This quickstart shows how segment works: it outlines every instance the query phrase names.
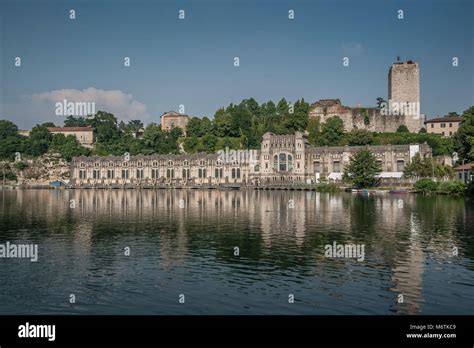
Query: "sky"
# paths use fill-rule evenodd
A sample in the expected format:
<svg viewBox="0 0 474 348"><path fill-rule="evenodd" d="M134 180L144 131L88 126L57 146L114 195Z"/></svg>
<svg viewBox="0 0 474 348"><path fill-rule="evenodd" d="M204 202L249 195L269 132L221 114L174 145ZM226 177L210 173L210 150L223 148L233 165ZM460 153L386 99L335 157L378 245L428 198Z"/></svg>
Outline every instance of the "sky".
<svg viewBox="0 0 474 348"><path fill-rule="evenodd" d="M160 114L170 110L183 111L192 116L213 116L218 108L252 97L260 103L285 97L291 103L302 97L309 103L328 98L340 98L345 106L374 106L379 95L387 99L387 76L390 65L400 56L402 60L414 60L420 64L421 96L421 111L429 118L455 111L460 113L474 103L474 2L470 0L416 0L178 0L161 1L127 0L91 0L75 1L43 0L0 0L0 119L9 119L25 130L47 120L61 126L65 116L55 114L55 104L64 100L75 102L95 102L95 109L112 112L120 120L142 119L145 123L159 122ZM15 66L15 57L21 57L21 66ZM130 66L124 66L124 57L130 57ZM349 57L349 66L343 66L343 57ZM75 10L76 19L69 18L71 9ZM184 10L185 19L179 19L179 10ZM458 58L458 67L453 66L453 56ZM289 19L289 10L294 10L294 19ZM403 19L398 19L398 10L403 10ZM239 57L239 66L234 66L234 57Z"/></svg>

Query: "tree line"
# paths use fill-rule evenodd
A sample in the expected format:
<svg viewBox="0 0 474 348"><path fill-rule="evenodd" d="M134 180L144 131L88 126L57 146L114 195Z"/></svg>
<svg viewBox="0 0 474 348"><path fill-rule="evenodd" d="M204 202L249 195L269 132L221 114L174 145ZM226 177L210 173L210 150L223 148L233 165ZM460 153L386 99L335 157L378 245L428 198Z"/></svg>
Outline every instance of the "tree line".
<svg viewBox="0 0 474 348"><path fill-rule="evenodd" d="M80 155L122 155L126 153L135 154L171 154L180 152L181 146L187 153L204 152L213 152L226 147L233 149L259 149L263 133L291 134L297 131L308 131L308 142L314 146L351 146L428 143L433 150L434 155L450 155L456 150L461 160L474 161L474 105L462 114L463 120L457 133L452 137L445 137L435 134L429 134L423 129L418 133L409 133L406 127L401 127L394 133L378 133L360 129L344 132L343 121L335 115L322 124L317 118L308 119L310 105L303 99L297 100L293 105L283 98L276 104L270 101L259 104L252 98L242 100L239 104L234 104L218 109L212 119L205 117L192 117L187 125L186 138L178 127L166 132L157 123L151 123L146 126L139 120L133 120L126 123L118 120L113 114L100 110L94 115L87 117L68 116L64 122L64 127L73 127L90 126L95 128L96 143L93 149L87 149L81 146L73 136L66 137L61 134L51 134L46 128L56 126L50 122L37 125L31 130L29 137L20 136L17 125L7 120L0 120L0 159L13 160L17 152L25 156L39 156L49 151L58 152L67 160Z"/></svg>

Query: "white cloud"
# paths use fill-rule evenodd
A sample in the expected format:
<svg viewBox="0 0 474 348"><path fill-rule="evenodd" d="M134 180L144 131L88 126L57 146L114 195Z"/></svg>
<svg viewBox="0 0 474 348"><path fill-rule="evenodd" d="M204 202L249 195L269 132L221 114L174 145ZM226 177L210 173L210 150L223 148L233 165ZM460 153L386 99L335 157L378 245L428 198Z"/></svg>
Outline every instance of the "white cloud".
<svg viewBox="0 0 474 348"><path fill-rule="evenodd" d="M48 105L48 110L50 107L52 117L54 114L56 102L61 102L65 99L69 102L95 102L95 110L98 111L100 110L112 113L117 119L126 121L134 119L139 119L145 122L148 120L149 116L146 105L134 99L131 94L127 94L120 90L106 90L98 89L91 87L82 90L72 89L65 89L55 90L33 94L26 97L34 104L38 106Z"/></svg>
<svg viewBox="0 0 474 348"><path fill-rule="evenodd" d="M366 49L361 43L355 42L347 42L349 43L344 43L341 45L342 53L347 56L351 55L353 56L360 55L366 53Z"/></svg>

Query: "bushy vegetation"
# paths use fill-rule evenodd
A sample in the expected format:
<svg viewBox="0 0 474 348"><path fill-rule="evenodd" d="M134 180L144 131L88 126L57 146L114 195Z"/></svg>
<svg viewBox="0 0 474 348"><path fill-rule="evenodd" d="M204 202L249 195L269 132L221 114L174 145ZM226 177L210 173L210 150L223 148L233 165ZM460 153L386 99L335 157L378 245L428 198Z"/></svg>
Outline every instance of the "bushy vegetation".
<svg viewBox="0 0 474 348"><path fill-rule="evenodd" d="M430 179L425 178L417 181L414 186L415 190L420 193L427 194L435 193L453 195L461 195L466 193L466 188L465 184L461 181L457 180L452 181L448 181L436 182Z"/></svg>
<svg viewBox="0 0 474 348"><path fill-rule="evenodd" d="M453 167L441 164L435 161L434 161L432 157L426 157L422 158L418 152L412 159L410 163L405 166L404 173L404 177L413 179L428 178L435 177L439 179L451 179L454 175L454 171Z"/></svg>
<svg viewBox="0 0 474 348"><path fill-rule="evenodd" d="M436 192L438 185L439 184L431 179L425 178L419 180L415 183L414 187L417 192L425 194L432 193Z"/></svg>
<svg viewBox="0 0 474 348"><path fill-rule="evenodd" d="M323 182L322 182L317 184L316 185L316 190L317 192L328 193L335 193L340 192L340 187L333 183Z"/></svg>
<svg viewBox="0 0 474 348"><path fill-rule="evenodd" d="M456 180L454 181L450 181L440 182L438 186L437 191L439 193L453 195L459 195L464 194L466 189L465 185L462 181Z"/></svg>

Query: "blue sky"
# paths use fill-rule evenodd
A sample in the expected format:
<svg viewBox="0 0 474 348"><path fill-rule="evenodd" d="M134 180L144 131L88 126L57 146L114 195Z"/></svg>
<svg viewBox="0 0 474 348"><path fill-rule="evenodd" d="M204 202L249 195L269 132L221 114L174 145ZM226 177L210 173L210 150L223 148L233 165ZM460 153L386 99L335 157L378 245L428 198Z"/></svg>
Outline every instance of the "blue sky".
<svg viewBox="0 0 474 348"><path fill-rule="evenodd" d="M251 97L260 102L285 98L290 101L303 97L311 103L321 98L340 98L345 105L375 105L377 96L387 97L387 75L389 66L399 57L418 61L421 71L421 109L429 118L452 111L461 112L474 103L474 2L469 0L360 0L356 1L342 0L220 0L120 1L106 0L64 1L0 0L0 119L11 119L22 128L29 128L38 122L51 121L62 125L63 117L55 115L54 103L64 97L71 101L96 101L96 108L111 111L121 120L139 118L147 122L159 122L159 116L165 111L178 109L183 103L186 113L195 116L212 116L219 107ZM131 67L123 67L123 57L131 57ZM343 67L342 60L346 55L350 60L350 67ZM76 10L76 20L69 19L69 9ZM14 57L21 57L21 67L14 67ZM452 57L459 57L459 67L452 67ZM295 10L295 20L288 20L289 9ZM178 19L179 9L185 10L185 20ZM398 9L404 10L404 20L397 19ZM234 57L240 57L240 67L234 67Z"/></svg>

